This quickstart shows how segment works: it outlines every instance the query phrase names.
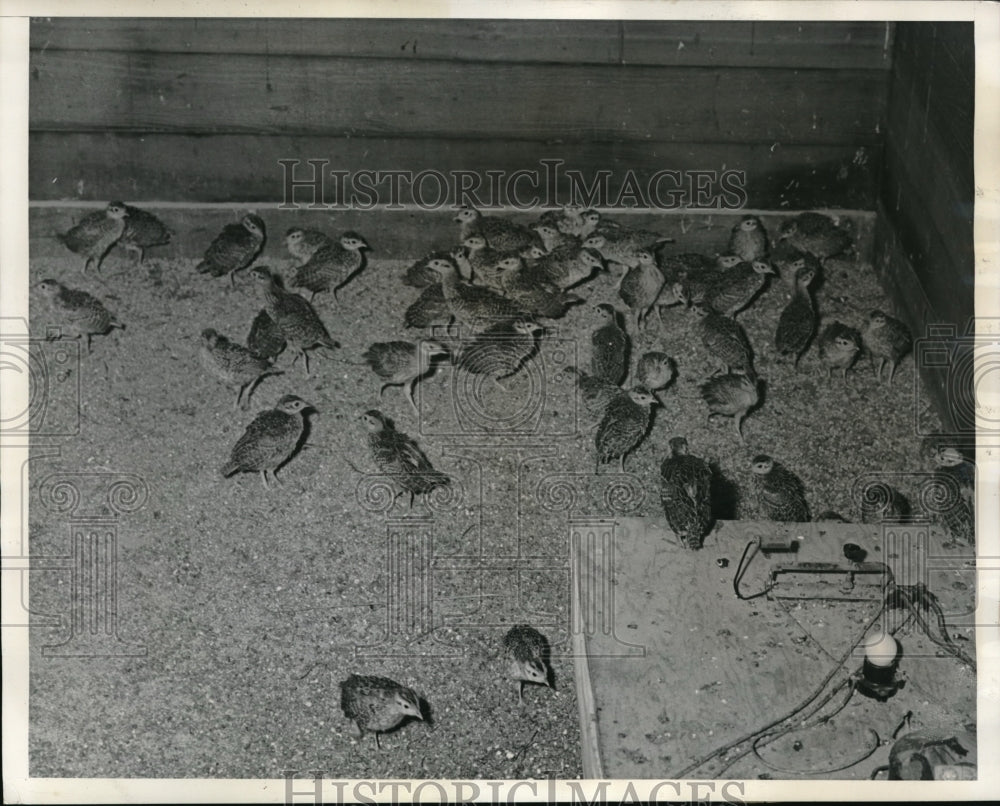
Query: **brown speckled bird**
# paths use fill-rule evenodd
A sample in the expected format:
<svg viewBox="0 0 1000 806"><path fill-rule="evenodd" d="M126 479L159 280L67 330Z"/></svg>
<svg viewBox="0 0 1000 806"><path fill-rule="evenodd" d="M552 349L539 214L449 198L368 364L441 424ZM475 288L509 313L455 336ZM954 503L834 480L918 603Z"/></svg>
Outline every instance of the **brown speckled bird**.
<svg viewBox="0 0 1000 806"><path fill-rule="evenodd" d="M536 335L543 329L535 322L525 317L498 322L483 330L464 343L456 357L455 364L460 370L469 373L488 376L499 382L517 373L534 354L537 348Z"/></svg>
<svg viewBox="0 0 1000 806"><path fill-rule="evenodd" d="M266 236L266 229L263 220L255 214L244 215L239 224L227 224L205 251L203 258L196 267L198 272L210 274L215 277L228 275L233 285L235 272L247 268L262 250Z"/></svg>
<svg viewBox="0 0 1000 806"><path fill-rule="evenodd" d="M882 382L882 370L887 361L889 365L888 383L891 385L895 370L899 362L912 348L912 337L908 327L901 321L877 309L871 312L867 325L862 334L863 343L871 357L873 367L878 381ZM874 364L878 361L877 370Z"/></svg>
<svg viewBox="0 0 1000 806"><path fill-rule="evenodd" d="M523 258L512 254L499 260L497 267L499 286L503 294L511 300L527 314L552 319L561 318L570 306L583 302L582 298L574 294L565 292L525 266Z"/></svg>
<svg viewBox="0 0 1000 806"><path fill-rule="evenodd" d="M605 271L604 261L596 250L588 247L573 244L558 247L540 259L533 267L533 272L565 291L589 280L596 272Z"/></svg>
<svg viewBox="0 0 1000 806"><path fill-rule="evenodd" d="M625 395L615 397L608 405L595 435L596 458L595 473L599 470L600 465L611 462L615 459L619 460L620 472L625 473L625 457L640 444L648 432L652 416L652 406L658 403L656 397L649 391L640 387L635 387Z"/></svg>
<svg viewBox="0 0 1000 806"><path fill-rule="evenodd" d="M472 282L500 291L500 273L498 269L499 262L507 253L489 246L485 237L481 234L474 234L465 238L462 243L471 270L470 277Z"/></svg>
<svg viewBox="0 0 1000 806"><path fill-rule="evenodd" d="M123 202L113 201L103 210L89 214L67 232L56 236L71 251L85 258L84 273L94 262L99 272L104 256L122 237L126 227L127 209Z"/></svg>
<svg viewBox="0 0 1000 806"><path fill-rule="evenodd" d="M643 250L654 251L657 246L674 242L673 238L645 229L629 227L600 215L592 235L604 238L596 248L606 260L630 267L637 264L639 251Z"/></svg>
<svg viewBox="0 0 1000 806"><path fill-rule="evenodd" d="M254 388L266 376L282 374L282 370L274 370L271 362L255 355L246 347L230 340L209 327L201 332L200 360L204 369L227 386L238 391L235 408L247 408Z"/></svg>
<svg viewBox="0 0 1000 806"><path fill-rule="evenodd" d="M271 479L280 484L276 472L297 450L304 431L304 420L303 413L311 405L295 395L285 395L278 402L275 408L260 412L250 424L232 449L230 461L219 470L225 478L238 472L260 472L264 488L270 488Z"/></svg>
<svg viewBox="0 0 1000 806"><path fill-rule="evenodd" d="M126 215L125 228L118 242L125 250L136 254L138 263L142 264L146 248L169 244L173 233L154 215L137 207L125 204Z"/></svg>
<svg viewBox="0 0 1000 806"><path fill-rule="evenodd" d="M656 263L654 256L649 250L641 249L636 252L637 264L627 270L620 280L618 286L618 294L631 311L636 333L640 332L644 321L660 295L665 283L665 278Z"/></svg>
<svg viewBox="0 0 1000 806"><path fill-rule="evenodd" d="M661 501L668 524L684 546L690 549L700 549L712 523L711 491L712 475L710 466L702 459L688 453L688 441L683 437L675 437L670 440L671 455L661 463Z"/></svg>
<svg viewBox="0 0 1000 806"><path fill-rule="evenodd" d="M662 390L672 381L676 374L676 366L674 360L665 353L658 351L648 351L641 356L636 366L636 378L637 384L652 391Z"/></svg>
<svg viewBox="0 0 1000 806"><path fill-rule="evenodd" d="M340 683L342 713L349 719L354 721L357 727L359 740L367 731L375 734L376 748L380 749L379 734L393 730L411 717L420 720L424 719L419 698L413 690L385 677L351 674L348 679Z"/></svg>
<svg viewBox="0 0 1000 806"><path fill-rule="evenodd" d="M852 246L852 238L849 232L828 216L813 212L806 212L783 222L779 234L779 238L787 241L796 248L809 253L822 260L842 254Z"/></svg>
<svg viewBox="0 0 1000 806"><path fill-rule="evenodd" d="M847 370L851 367L860 351L862 342L861 333L854 328L845 325L838 321L834 321L825 327L820 334L818 341L819 354L822 362L827 368L828 378L836 368L842 371L842 377L846 380Z"/></svg>
<svg viewBox="0 0 1000 806"><path fill-rule="evenodd" d="M53 279L45 279L39 283L39 289L48 301L61 329L65 329L69 336L86 339L87 353L91 353L91 339L93 335L104 335L114 328L124 329L124 325L117 321L100 300L86 292L69 288Z"/></svg>
<svg viewBox="0 0 1000 806"><path fill-rule="evenodd" d="M559 230L557 225L540 222L531 227L539 236L546 252L550 252L559 247L572 246L579 246L582 240L577 235Z"/></svg>
<svg viewBox="0 0 1000 806"><path fill-rule="evenodd" d="M262 309L258 313L253 321L246 341L247 347L253 355L266 360L276 359L286 348L286 341L280 330L267 311Z"/></svg>
<svg viewBox="0 0 1000 806"><path fill-rule="evenodd" d="M544 249L544 245L537 233L524 225L502 218L482 215L481 211L468 207L463 207L453 219L461 224L460 235L461 242L471 235L483 235L489 246L497 250L518 252L529 245L538 245Z"/></svg>
<svg viewBox="0 0 1000 806"><path fill-rule="evenodd" d="M611 304L601 303L595 307L599 324L591 334L591 374L596 378L608 381L617 385L622 382L627 372L629 363L629 338L623 329L617 324L617 312Z"/></svg>
<svg viewBox="0 0 1000 806"><path fill-rule="evenodd" d="M345 232L337 240L317 249L309 259L295 271L292 287L308 289L314 297L316 293L332 290L334 298L338 299L338 290L345 286L364 269L366 261L364 250L369 248L367 242L355 232Z"/></svg>
<svg viewBox="0 0 1000 806"><path fill-rule="evenodd" d="M313 229L305 229L298 227L292 227L287 230L284 239L285 246L288 251L301 265L305 263L321 248L331 245L333 241L326 233Z"/></svg>
<svg viewBox="0 0 1000 806"><path fill-rule="evenodd" d="M440 282L423 288L419 296L406 310L404 314L404 324L406 328L427 328L439 323L450 327L454 319L440 283ZM435 276L440 280L440 276L435 272Z"/></svg>
<svg viewBox="0 0 1000 806"><path fill-rule="evenodd" d="M302 356L306 375L309 376L308 350L318 347L333 349L341 346L331 336L310 303L299 295L285 290L266 266L259 266L252 270L253 277L261 287L266 311L289 346L296 353L292 364Z"/></svg>
<svg viewBox="0 0 1000 806"><path fill-rule="evenodd" d="M974 462L968 458L960 444L951 436L944 434L930 434L921 442L921 453L926 468L932 474L921 485L920 499L929 510L927 514L946 528L953 539L966 545L975 545L975 493L976 467Z"/></svg>
<svg viewBox="0 0 1000 806"><path fill-rule="evenodd" d="M667 276L677 276L690 303L703 303L711 291L725 279L726 273L745 263L736 255L723 255L713 258L695 253L687 253L660 259L660 266Z"/></svg>
<svg viewBox="0 0 1000 806"><path fill-rule="evenodd" d="M434 469L430 461L410 437L396 429L393 421L377 410L370 410L361 415L368 432L367 438L373 460L380 471L400 488L400 494L408 493L411 509L415 495L427 495L437 488L451 485L451 479L445 474Z"/></svg>
<svg viewBox="0 0 1000 806"><path fill-rule="evenodd" d="M384 380L379 392L380 399L386 387L397 385L403 386L405 395L419 417L419 410L412 395L416 382L432 371L434 358L439 355L448 355L448 350L438 342L431 340L425 340L417 344L406 341L377 342L371 345L362 356L378 377Z"/></svg>
<svg viewBox="0 0 1000 806"><path fill-rule="evenodd" d="M523 702L524 684L527 682L551 687L549 662L550 648L547 639L537 630L529 625L521 624L512 627L504 636L503 643L508 675L515 681L519 702Z"/></svg>
<svg viewBox="0 0 1000 806"><path fill-rule="evenodd" d="M710 379L700 387L701 395L709 410L709 421L716 415L727 416L733 419L735 429L741 442L746 444L742 432L742 422L748 412L759 403L759 384L756 375L751 372L720 375Z"/></svg>
<svg viewBox="0 0 1000 806"><path fill-rule="evenodd" d="M750 263L742 262L733 267L720 272L703 298L713 309L726 316L734 316L749 305L763 288L768 276L776 273L766 261L757 260Z"/></svg>
<svg viewBox="0 0 1000 806"><path fill-rule="evenodd" d="M403 277L403 285L423 289L440 283L440 275L428 266L431 261L437 259L452 259L452 253L441 250L429 252L425 257L416 261L408 268Z"/></svg>
<svg viewBox="0 0 1000 806"><path fill-rule="evenodd" d="M750 465L754 482L754 491L757 507L763 519L781 522L806 522L810 520L809 511L802 482L795 474L767 455L759 454L752 459Z"/></svg>
<svg viewBox="0 0 1000 806"><path fill-rule="evenodd" d="M815 332L817 323L817 315L809 287L814 278L813 272L809 268L799 272L796 281L796 289L791 300L780 314L775 334L775 345L779 355L784 357L793 356L796 370L799 359L808 346Z"/></svg>
<svg viewBox="0 0 1000 806"><path fill-rule="evenodd" d="M768 239L766 230L759 217L752 215L746 215L733 226L728 245L728 252L738 256L744 261L750 262L764 258L768 252Z"/></svg>
<svg viewBox="0 0 1000 806"><path fill-rule="evenodd" d="M428 265L440 275L443 295L455 320L475 333L480 331L499 321L519 318L523 313L517 305L491 289L471 284L459 278L456 265L453 260L435 259Z"/></svg>
<svg viewBox="0 0 1000 806"><path fill-rule="evenodd" d="M771 262L786 287L794 291L799 274L806 270L812 271L814 275L814 280L820 278L822 271L822 266L819 260L808 252L804 252L792 246L786 241L780 241L770 255Z"/></svg>
<svg viewBox="0 0 1000 806"><path fill-rule="evenodd" d="M570 204L559 210L548 210L540 216L538 221L540 225L550 226L560 233L575 236L581 236L585 227L584 216L584 207L579 204Z"/></svg>
<svg viewBox="0 0 1000 806"><path fill-rule="evenodd" d="M576 376L577 389L586 409L596 420L593 424L595 428L605 414L608 405L613 399L629 394L618 385L593 377L583 370L575 367L567 367L568 371Z"/></svg>
<svg viewBox="0 0 1000 806"><path fill-rule="evenodd" d="M752 350L745 332L741 325L731 318L720 314L703 304L697 304L692 307L695 318L695 332L705 347L711 360L717 362L722 371L737 371L745 373L752 370Z"/></svg>

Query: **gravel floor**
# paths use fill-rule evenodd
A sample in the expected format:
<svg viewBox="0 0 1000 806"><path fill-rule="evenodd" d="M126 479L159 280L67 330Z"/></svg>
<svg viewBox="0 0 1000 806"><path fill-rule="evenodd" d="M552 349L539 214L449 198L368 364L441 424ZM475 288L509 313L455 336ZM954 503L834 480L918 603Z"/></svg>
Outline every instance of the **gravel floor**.
<svg viewBox="0 0 1000 806"><path fill-rule="evenodd" d="M232 394L200 370L197 355L202 327L242 340L260 304L255 285L243 276L234 287L194 272L195 260L150 256L140 268L115 250L100 273L81 274L75 256L32 256L31 282L50 277L100 296L127 326L95 341L93 353L81 360L81 436L60 443L61 453L32 465L33 480L50 472L108 470L136 474L150 486L150 502L119 524L119 631L126 640L143 642L148 653L136 658L42 658L38 647L58 640L59 631L37 622L32 627L30 766L32 776L279 777L282 769L318 769L339 777L495 778L581 775L569 629L566 510L539 505L535 487L546 474L563 473L587 480L593 469L593 433L577 424L566 374L546 371L550 392L540 427L546 438L454 433L452 371L446 367L423 383L420 422L396 388L378 400L378 384L359 356L372 341L423 336L402 328L402 312L418 293L396 282L408 262L377 260L342 293L340 305L322 295L315 305L343 347L333 358L313 357L311 378L281 357L286 374L262 381L247 412L234 412ZM922 410L911 357L904 360L892 387L876 385L868 361L859 362L846 379L827 380L812 347L796 371L775 359L772 331L787 297L775 282L740 319L749 334L766 388L765 402L743 423L747 446L740 445L729 421L709 424L695 385L708 371L701 345L688 338L693 316L675 308L635 338L634 355L660 348L676 358L680 375L664 393L650 433L627 464L646 491L631 514L658 517L658 468L671 435L685 434L694 453L712 459L737 492L749 484L748 457L765 450L802 477L814 515L829 508L855 519L852 483L863 472L905 473L919 469L915 410L932 426L933 414ZM436 466L461 481L454 496L430 503L431 526L420 527L402 501L389 512L359 505L361 471L372 472L359 413L377 406L420 442ZM282 469L283 488L265 495L255 475L221 479L217 470L255 412L291 391L315 405L306 447ZM387 675L417 689L433 718L386 735L378 753L370 737L359 743L340 712L338 682L352 672ZM432 534L434 616L432 633L412 627L383 636L392 615L391 533L423 533ZM505 625L527 619L545 631L553 645L556 692L530 686L520 707L497 655ZM860 328L870 308L892 309L866 260L831 261L816 299L824 322L835 318ZM556 325L542 349L544 358L564 367L572 350L587 366L593 306L581 304ZM31 553L66 553L66 523L31 500ZM39 572L31 584L33 613L65 612L68 600L68 574ZM486 411L507 411L534 388L529 372L512 379L507 392L487 390ZM722 249L727 231L716 218L677 246ZM616 301L614 277L602 276L583 290L589 302ZM33 290L31 333L42 337L53 319ZM286 266L279 238L272 238L261 262ZM582 493L577 510L595 512L601 505ZM378 226L362 233L377 245Z"/></svg>

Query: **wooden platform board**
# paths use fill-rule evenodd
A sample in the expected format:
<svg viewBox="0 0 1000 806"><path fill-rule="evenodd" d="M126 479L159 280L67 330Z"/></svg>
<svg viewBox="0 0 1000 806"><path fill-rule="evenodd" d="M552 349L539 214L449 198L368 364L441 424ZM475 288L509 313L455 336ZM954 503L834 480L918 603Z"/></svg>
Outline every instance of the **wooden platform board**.
<svg viewBox="0 0 1000 806"><path fill-rule="evenodd" d="M938 598L948 618L951 638L974 658L974 554L970 548L945 548L945 534L926 526L887 528L857 524L825 523L793 524L722 522L697 553L682 549L662 519L619 519L602 552L579 564L575 592L582 655L576 661L581 705L585 778L674 778L693 761L787 713L814 691L880 608L882 579L855 577L853 590L844 589L845 576L779 575L771 594L744 601L735 596L732 582L745 547L755 536L800 538L797 554L756 554L740 584L744 596L764 590L773 567L792 562L838 562L847 567L842 544L852 541L868 550L867 560L887 563L899 585L923 581ZM893 733L908 710L912 712L910 726L958 727L975 721L976 674L953 657L945 657L915 626L895 633L904 653L898 670L908 684L885 704L855 694L845 709L824 724L764 745L726 770L708 764L685 777L790 778L866 778L887 756ZM834 684L862 664L858 650L833 678ZM877 624L893 629L904 617L899 610L887 612ZM589 595L610 575L612 596L602 598ZM829 599L774 598L812 595L836 597Z"/></svg>

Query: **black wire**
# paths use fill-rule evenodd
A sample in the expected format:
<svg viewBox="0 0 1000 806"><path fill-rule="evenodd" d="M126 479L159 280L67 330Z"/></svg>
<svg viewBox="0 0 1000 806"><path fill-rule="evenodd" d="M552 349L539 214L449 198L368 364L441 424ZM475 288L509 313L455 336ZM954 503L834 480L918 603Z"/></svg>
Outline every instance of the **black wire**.
<svg viewBox="0 0 1000 806"><path fill-rule="evenodd" d="M757 749L757 740L752 744L753 754L766 766L776 771L789 774L812 775L827 774L847 769L865 760L875 752L881 744L877 732L872 729L867 728L874 739L870 746L863 751L861 755L853 759L848 763L820 770L799 770L783 768L770 763L760 755Z"/></svg>
<svg viewBox="0 0 1000 806"><path fill-rule="evenodd" d="M926 589L920 590L922 601L927 602L927 607L934 610L938 623L938 627L943 638L939 638L931 632L929 625L920 614L919 609L907 591L899 587L896 590L923 631L932 642L941 647L970 667L975 672L977 668L976 662L952 642L948 633L944 615L936 598Z"/></svg>
<svg viewBox="0 0 1000 806"><path fill-rule="evenodd" d="M816 688L805 700L789 712L762 727L731 742L717 749L697 760L672 777L676 778L686 778L690 772L746 742L753 740L775 727L793 718L820 697L823 691L854 651L867 635L869 630L882 615L886 608L887 600L883 600L882 604L873 616L866 623L858 638L850 646ZM736 758L738 759L751 750L747 750ZM731 766L732 760L727 766Z"/></svg>
<svg viewBox="0 0 1000 806"><path fill-rule="evenodd" d="M756 754L757 747L765 744L769 744L792 732L808 729L828 721L845 708L852 698L855 690L852 675L842 681L817 703L798 725L791 725L764 733L756 738L747 749L726 761L721 769L714 771L714 775L719 775L730 768L738 761L752 752ZM847 696L832 713L825 714L811 723L810 719L828 703L837 693L840 689L846 687Z"/></svg>
<svg viewBox="0 0 1000 806"><path fill-rule="evenodd" d="M733 578L733 589L735 594L739 599L744 601L754 599L766 594L773 589L774 584L772 584L761 591L750 595L743 595L739 589L739 584L749 565L752 560L760 550L760 543L759 538L749 541L745 547ZM752 547L755 549L753 553L748 560L747 555Z"/></svg>

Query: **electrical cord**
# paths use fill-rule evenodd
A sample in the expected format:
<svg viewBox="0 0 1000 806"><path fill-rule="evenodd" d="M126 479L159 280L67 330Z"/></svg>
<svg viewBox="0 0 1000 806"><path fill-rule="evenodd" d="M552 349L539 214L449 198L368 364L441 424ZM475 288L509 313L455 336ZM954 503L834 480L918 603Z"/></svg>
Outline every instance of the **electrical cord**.
<svg viewBox="0 0 1000 806"><path fill-rule="evenodd" d="M747 742L751 742L777 726L795 717L818 699L829 683L865 638L871 628L886 610L886 599L871 618L865 623L864 628L812 693L802 702L789 712L760 728L710 752L675 774L674 778L686 778L690 772L697 769L712 760ZM725 765L725 769L744 755L752 751L752 746ZM744 553L749 549L749 544Z"/></svg>
<svg viewBox="0 0 1000 806"><path fill-rule="evenodd" d="M773 583L762 591L749 595L745 595L740 592L739 585L743 576L749 568L750 563L760 550L760 537L754 537L745 547L733 578L733 590L738 599L745 601L757 598L770 592L775 587ZM755 549L748 559L747 556L751 548Z"/></svg>
<svg viewBox="0 0 1000 806"><path fill-rule="evenodd" d="M862 753L848 763L819 770L798 770L780 767L764 759L758 752L758 739L752 745L753 752L757 759L769 768L786 774L817 775L827 774L847 769L865 760L875 752L880 745L880 738L874 729L868 728L870 739L869 746L863 749Z"/></svg>
<svg viewBox="0 0 1000 806"><path fill-rule="evenodd" d="M934 611L941 637L935 636L931 631L929 625L921 614L909 591L902 587L897 587L896 592L903 600L913 617L930 640L969 666L973 671L977 670L976 661L968 656L965 652L955 645L948 634L945 617L935 596L926 590L925 586L921 585L915 586L922 602L926 603L927 608Z"/></svg>
<svg viewBox="0 0 1000 806"><path fill-rule="evenodd" d="M756 747L773 742L793 731L806 729L822 723L836 715L849 701L854 693L851 678L846 678L819 701L799 725L792 725L772 731L765 731L755 738L749 747L727 760L722 767L714 772L717 777L730 768L737 762L753 752ZM831 700L839 690L847 685L848 696L840 706L832 713L824 716L814 722L808 721Z"/></svg>

